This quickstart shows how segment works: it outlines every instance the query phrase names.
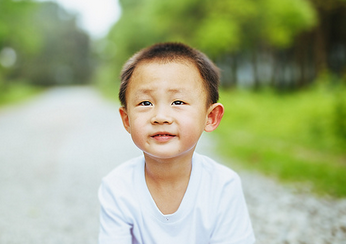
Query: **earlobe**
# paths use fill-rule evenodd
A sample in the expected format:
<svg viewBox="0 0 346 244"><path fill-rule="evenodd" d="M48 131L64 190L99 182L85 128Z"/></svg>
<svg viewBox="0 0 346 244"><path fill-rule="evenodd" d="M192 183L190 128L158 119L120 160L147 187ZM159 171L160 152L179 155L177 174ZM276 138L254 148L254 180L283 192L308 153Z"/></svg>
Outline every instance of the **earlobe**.
<svg viewBox="0 0 346 244"><path fill-rule="evenodd" d="M120 106L119 111L123 124L124 128L130 133L131 133L130 131L130 127L128 114L126 110L126 108L122 107L121 108Z"/></svg>
<svg viewBox="0 0 346 244"><path fill-rule="evenodd" d="M204 130L207 132L210 132L216 129L219 125L223 116L224 112L224 108L222 104L220 103L213 103L208 110L207 121L206 125Z"/></svg>

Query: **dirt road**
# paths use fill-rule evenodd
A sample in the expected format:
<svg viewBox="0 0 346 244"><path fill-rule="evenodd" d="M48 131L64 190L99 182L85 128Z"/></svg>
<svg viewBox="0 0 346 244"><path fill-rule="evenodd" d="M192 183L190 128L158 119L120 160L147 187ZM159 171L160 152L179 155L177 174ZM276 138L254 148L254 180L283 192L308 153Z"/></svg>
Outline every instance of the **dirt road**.
<svg viewBox="0 0 346 244"><path fill-rule="evenodd" d="M99 94L89 88L55 88L24 105L9 107L0 110L0 230L0 243L36 243L58 243L62 244L73 243L97 243L99 205L97 198L97 191L101 178L119 163L140 153L132 143L129 136L122 127L116 105L101 98Z"/></svg>

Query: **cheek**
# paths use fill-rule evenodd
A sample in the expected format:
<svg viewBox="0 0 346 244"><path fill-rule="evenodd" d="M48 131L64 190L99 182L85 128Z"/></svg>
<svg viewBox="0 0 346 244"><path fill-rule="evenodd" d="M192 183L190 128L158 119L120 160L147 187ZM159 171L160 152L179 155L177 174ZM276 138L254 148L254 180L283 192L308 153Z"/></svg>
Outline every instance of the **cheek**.
<svg viewBox="0 0 346 244"><path fill-rule="evenodd" d="M143 130L139 129L136 127L131 129L131 137L133 142L136 146L142 150L143 150L144 146L146 143L146 135Z"/></svg>
<svg viewBox="0 0 346 244"><path fill-rule="evenodd" d="M139 128L138 127L138 126L142 126L143 125L145 120L144 121L144 116L139 113L140 114L136 113L132 113L131 115L130 113L129 119L130 117L129 121L132 128L133 127L135 129Z"/></svg>
<svg viewBox="0 0 346 244"><path fill-rule="evenodd" d="M134 118L130 120L131 135L134 140L136 139L137 140L144 136L145 132L146 132L145 127L146 127L146 123L144 118Z"/></svg>
<svg viewBox="0 0 346 244"><path fill-rule="evenodd" d="M204 130L204 129L206 122L206 118L198 114L196 115L185 116L185 118L181 120L182 126L183 131L184 129L185 134L192 138L198 137Z"/></svg>

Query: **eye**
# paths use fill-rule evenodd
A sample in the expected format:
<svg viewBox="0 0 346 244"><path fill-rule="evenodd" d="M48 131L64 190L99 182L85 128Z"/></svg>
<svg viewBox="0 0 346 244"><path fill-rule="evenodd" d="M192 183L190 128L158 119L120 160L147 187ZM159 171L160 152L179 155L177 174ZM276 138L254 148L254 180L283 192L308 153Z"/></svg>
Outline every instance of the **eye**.
<svg viewBox="0 0 346 244"><path fill-rule="evenodd" d="M172 101L172 105L182 105L187 104L185 102L178 100L173 102Z"/></svg>
<svg viewBox="0 0 346 244"><path fill-rule="evenodd" d="M141 106L152 106L152 103L149 101L142 101L142 102L138 104Z"/></svg>

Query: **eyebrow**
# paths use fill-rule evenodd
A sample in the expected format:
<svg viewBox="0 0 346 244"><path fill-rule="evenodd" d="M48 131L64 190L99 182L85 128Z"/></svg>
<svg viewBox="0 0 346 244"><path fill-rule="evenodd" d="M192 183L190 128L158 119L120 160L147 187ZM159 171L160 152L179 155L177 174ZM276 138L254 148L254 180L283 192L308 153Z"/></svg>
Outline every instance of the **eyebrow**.
<svg viewBox="0 0 346 244"><path fill-rule="evenodd" d="M154 90L152 89L140 89L136 91L136 94L148 94L152 92Z"/></svg>
<svg viewBox="0 0 346 244"><path fill-rule="evenodd" d="M144 88L139 90L135 93L138 94L149 94L153 92L155 90L153 89L148 89ZM176 94L177 93L184 93L185 89L170 89L169 88L168 93Z"/></svg>
<svg viewBox="0 0 346 244"><path fill-rule="evenodd" d="M186 90L184 89L169 89L168 92L171 93L175 94L178 93L182 93Z"/></svg>

